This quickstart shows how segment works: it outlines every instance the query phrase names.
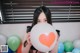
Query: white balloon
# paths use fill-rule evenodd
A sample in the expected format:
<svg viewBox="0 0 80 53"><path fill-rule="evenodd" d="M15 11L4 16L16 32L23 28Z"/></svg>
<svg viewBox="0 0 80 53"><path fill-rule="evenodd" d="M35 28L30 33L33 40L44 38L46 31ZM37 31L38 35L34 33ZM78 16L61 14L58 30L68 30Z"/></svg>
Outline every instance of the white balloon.
<svg viewBox="0 0 80 53"><path fill-rule="evenodd" d="M75 40L73 43L74 47L76 48L80 48L80 40Z"/></svg>
<svg viewBox="0 0 80 53"><path fill-rule="evenodd" d="M0 35L0 45L5 45L6 43L6 37L4 35Z"/></svg>
<svg viewBox="0 0 80 53"><path fill-rule="evenodd" d="M32 45L38 50L42 52L47 52L53 49L55 45L58 37L57 37L58 36L56 31L53 26L47 23L40 23L35 25L32 29L30 34L31 36L30 37ZM51 35L51 32L52 34L54 33L55 35ZM54 39L53 37L55 37ZM45 34L45 35L42 35ZM42 36L44 36L42 37ZM50 36L52 36L50 37ZM55 40L53 41L53 40ZM44 42L44 41L46 41ZM51 41L49 42L49 41ZM44 37L44 38L43 37ZM47 39L48 38L48 39Z"/></svg>

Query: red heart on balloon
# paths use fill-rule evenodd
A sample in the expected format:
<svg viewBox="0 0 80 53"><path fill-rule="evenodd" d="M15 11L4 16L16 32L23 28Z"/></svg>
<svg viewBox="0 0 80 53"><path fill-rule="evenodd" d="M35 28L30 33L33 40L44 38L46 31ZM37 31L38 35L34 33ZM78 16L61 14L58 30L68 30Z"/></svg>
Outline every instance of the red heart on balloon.
<svg viewBox="0 0 80 53"><path fill-rule="evenodd" d="M53 32L50 32L48 36L45 34L41 34L39 38L39 41L44 45L48 47L49 47L54 43L56 36Z"/></svg>

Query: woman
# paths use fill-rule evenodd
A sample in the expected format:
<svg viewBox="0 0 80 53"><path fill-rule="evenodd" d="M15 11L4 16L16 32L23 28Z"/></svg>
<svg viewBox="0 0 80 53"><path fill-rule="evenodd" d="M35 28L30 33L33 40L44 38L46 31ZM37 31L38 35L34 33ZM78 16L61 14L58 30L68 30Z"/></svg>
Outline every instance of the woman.
<svg viewBox="0 0 80 53"><path fill-rule="evenodd" d="M26 39L28 40L24 41L24 43L22 49L22 53L40 53L40 51L37 51L32 45L30 41L30 32L33 26L38 23L48 23L52 25L51 17L51 13L49 9L47 7L43 6L36 8L35 12L34 10L33 22L31 28L30 26L28 32L27 30L28 34L27 32L27 38ZM57 42L53 50L52 48L52 52L51 50L50 53L57 53L57 50L58 42ZM59 32L58 29L57 31Z"/></svg>

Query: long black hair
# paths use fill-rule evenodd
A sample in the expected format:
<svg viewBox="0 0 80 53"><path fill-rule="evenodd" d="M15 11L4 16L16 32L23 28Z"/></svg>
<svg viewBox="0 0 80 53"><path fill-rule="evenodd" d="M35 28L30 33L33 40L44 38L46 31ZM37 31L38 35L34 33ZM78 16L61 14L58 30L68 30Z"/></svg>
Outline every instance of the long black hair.
<svg viewBox="0 0 80 53"><path fill-rule="evenodd" d="M33 27L36 23L37 25L38 18L41 12L45 12L44 13L47 19L47 22L50 24L52 24L51 17L51 13L49 9L50 8L48 8L44 6L41 6L37 8L36 9L34 12L33 21L32 25Z"/></svg>
<svg viewBox="0 0 80 53"><path fill-rule="evenodd" d="M51 11L49 10L50 9L45 6L41 6L37 8L36 9L34 12L33 17L33 21L31 26L28 31L29 32L30 32L32 28L36 23L37 25L38 18L41 12L44 12L45 16L46 16L47 22L48 23L52 25L51 15Z"/></svg>

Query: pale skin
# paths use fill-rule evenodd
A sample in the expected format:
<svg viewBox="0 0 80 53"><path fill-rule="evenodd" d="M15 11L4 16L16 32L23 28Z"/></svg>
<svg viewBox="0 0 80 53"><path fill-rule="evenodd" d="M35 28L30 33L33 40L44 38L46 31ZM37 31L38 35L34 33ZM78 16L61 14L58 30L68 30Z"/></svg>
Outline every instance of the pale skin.
<svg viewBox="0 0 80 53"><path fill-rule="evenodd" d="M25 36L24 38L26 38L23 42L24 42L25 40L27 40L27 44L26 44L26 47L24 47L24 44L22 45L22 53L29 53L30 50L30 47L32 46L31 41L30 41L30 32L27 33L27 35ZM47 23L47 20L45 15L44 12L41 12L38 18L38 20L37 23ZM54 47L51 51L50 53L58 53L58 39L56 44ZM36 53L36 51L35 50L32 52L31 53ZM42 53L39 51L37 53ZM28 36L26 37L26 36Z"/></svg>

